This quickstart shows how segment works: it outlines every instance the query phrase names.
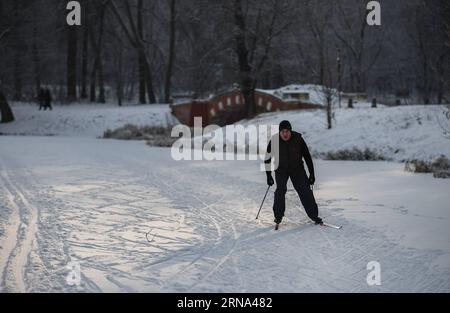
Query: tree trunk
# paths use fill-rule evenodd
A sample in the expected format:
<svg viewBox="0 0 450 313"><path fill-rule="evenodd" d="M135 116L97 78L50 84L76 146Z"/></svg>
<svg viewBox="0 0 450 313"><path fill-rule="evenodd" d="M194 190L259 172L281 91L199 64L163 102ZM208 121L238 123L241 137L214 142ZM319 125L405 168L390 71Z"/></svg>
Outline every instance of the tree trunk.
<svg viewBox="0 0 450 313"><path fill-rule="evenodd" d="M104 8L104 6L100 8L101 12L100 13L100 20L99 39L97 45L97 52L96 50L97 56L98 75L99 93L98 102L101 103L105 103L106 101L105 97L104 78L103 73L102 52L103 37L104 29L104 28L105 6Z"/></svg>
<svg viewBox="0 0 450 313"><path fill-rule="evenodd" d="M67 26L68 39L67 54L67 101L75 101L77 96L76 88L77 86L77 27L71 26Z"/></svg>
<svg viewBox="0 0 450 313"><path fill-rule="evenodd" d="M378 99L374 98L372 100L372 106L371 107L373 108L377 108L377 100Z"/></svg>
<svg viewBox="0 0 450 313"><path fill-rule="evenodd" d="M444 93L444 86L445 76L444 78L445 70L445 65L444 67L445 61L445 55L446 54L442 53L439 58L438 67L438 93L437 98L438 96L437 103L442 105ZM450 32L449 35L450 37Z"/></svg>
<svg viewBox="0 0 450 313"><path fill-rule="evenodd" d="M103 75L102 53L102 49L104 30L104 21L106 6L100 3L95 10L95 16L98 21L98 28L94 29L93 23L90 23L89 27L89 36L90 40L94 53L94 61L90 77L90 102L105 102L104 80ZM96 86L97 82L99 86L99 94L97 100L96 93ZM99 31L96 35L95 30Z"/></svg>
<svg viewBox="0 0 450 313"><path fill-rule="evenodd" d="M36 20L34 16L33 17L33 31L32 52L33 58L34 72L34 76L36 92L36 95L38 95L40 91L41 86L40 65L40 61L38 48L37 44L38 32Z"/></svg>
<svg viewBox="0 0 450 313"><path fill-rule="evenodd" d="M255 89L245 87L242 91L244 96L244 98L246 105L247 113L247 117L250 118L254 117L256 113L256 109L254 105L255 101L254 102Z"/></svg>
<svg viewBox="0 0 450 313"><path fill-rule="evenodd" d="M15 28L16 28L14 32L15 36L14 40L15 40L14 66L14 101L20 101L22 98L22 48L20 42L20 36L18 30L17 31L18 26L17 24L19 20L19 12L20 10L19 5L19 1L14 1L14 9L13 15L14 13Z"/></svg>
<svg viewBox="0 0 450 313"><path fill-rule="evenodd" d="M91 102L95 102L96 100L96 86L97 68L98 68L97 64L98 64L97 56L96 54L94 61L90 77L90 100Z"/></svg>
<svg viewBox="0 0 450 313"><path fill-rule="evenodd" d="M429 89L428 84L429 86L428 69L428 63L427 58L424 53L423 60L423 100L424 104L429 104L429 93L428 91Z"/></svg>
<svg viewBox="0 0 450 313"><path fill-rule="evenodd" d="M142 104L146 104L146 77L145 72L146 74L145 56L142 55L142 51L139 51L138 56L138 63L139 87L139 103Z"/></svg>
<svg viewBox="0 0 450 313"><path fill-rule="evenodd" d="M150 104L156 102L153 90L152 76L151 75L149 62L146 57L146 49L143 37L143 24L142 15L144 2L142 0L138 0L137 13L137 25L134 24L134 19L132 15L129 2L125 0L125 8L127 12L128 19L131 26L131 31L127 26L113 0L110 1L112 11L117 18L129 41L136 50L138 59L139 87L139 100L143 105L146 101L145 96L145 90L147 87Z"/></svg>
<svg viewBox="0 0 450 313"><path fill-rule="evenodd" d="M323 44L321 44L320 47L320 61L319 78L319 84L320 86L324 86L325 82L325 64L323 48Z"/></svg>
<svg viewBox="0 0 450 313"><path fill-rule="evenodd" d="M105 94L104 81L103 70L103 66L101 58L99 58L98 63L98 72L97 70L98 75L99 93L98 99L97 102L101 103L105 103L106 101Z"/></svg>
<svg viewBox="0 0 450 313"><path fill-rule="evenodd" d="M153 88L153 79L151 74L150 65L147 61L146 59L144 63L145 67L145 74L147 86L147 89L149 101L150 104L156 103L156 99Z"/></svg>
<svg viewBox="0 0 450 313"><path fill-rule="evenodd" d="M21 62L22 57L21 54L21 50L19 47L14 55L14 100L19 102L22 98L22 91Z"/></svg>
<svg viewBox="0 0 450 313"><path fill-rule="evenodd" d="M272 83L271 74L271 69L267 68L262 74L261 87L263 89L271 89L273 85L277 85L277 83Z"/></svg>
<svg viewBox="0 0 450 313"><path fill-rule="evenodd" d="M146 104L146 68L145 51L142 49L138 49L138 58L139 80L139 100L140 104ZM137 21L137 27L138 35L142 41L144 37L143 34L143 19L142 15L143 11L143 0L138 0Z"/></svg>
<svg viewBox="0 0 450 313"><path fill-rule="evenodd" d="M84 28L83 33L83 39L82 58L81 81L81 98L85 100L88 96L87 91L87 86L88 64L88 49L89 27L89 23L88 19L89 13L88 1L85 1L84 6L84 11L85 21L83 27Z"/></svg>
<svg viewBox="0 0 450 313"><path fill-rule="evenodd" d="M130 74L128 75L126 91L126 97L127 101L133 101L134 99L135 91L134 93L135 87L135 79L134 79L136 75L136 66L133 66L133 68Z"/></svg>
<svg viewBox="0 0 450 313"><path fill-rule="evenodd" d="M6 98L2 92L1 90L0 92L0 109L1 119L1 123L6 123L14 121L14 116L10 107L8 103Z"/></svg>
<svg viewBox="0 0 450 313"><path fill-rule="evenodd" d="M175 20L176 16L176 0L171 0L170 5L170 30L169 47L169 51L168 62L165 80L165 103L171 103L171 85L172 71L174 59L175 50L176 24Z"/></svg>
<svg viewBox="0 0 450 313"><path fill-rule="evenodd" d="M327 121L328 129L331 129L332 127L332 98L329 96L328 95L326 99L327 103Z"/></svg>
<svg viewBox="0 0 450 313"><path fill-rule="evenodd" d="M354 99L350 98L348 100L348 108L354 108L353 104L353 100Z"/></svg>
<svg viewBox="0 0 450 313"><path fill-rule="evenodd" d="M356 89L355 88L355 75L352 63L351 61L349 66L350 82L350 89L353 93Z"/></svg>
<svg viewBox="0 0 450 313"><path fill-rule="evenodd" d="M341 108L341 94L342 86L341 67L341 51L342 50L338 49L337 68L337 76L338 84L337 88L338 94L338 100L339 108Z"/></svg>
<svg viewBox="0 0 450 313"><path fill-rule="evenodd" d="M251 77L251 67L249 63L248 56L248 49L247 49L245 36L246 30L245 19L242 10L242 5L241 0L234 0L234 7L235 29L236 51L238 57L239 67L239 77L241 86L240 87L244 97L246 108L247 117L252 118L255 114L254 98L254 94L253 81Z"/></svg>
<svg viewBox="0 0 450 313"><path fill-rule="evenodd" d="M119 107L120 106L122 106L123 94L123 72L122 68L123 60L123 55L122 48L119 44L118 46L119 52L118 51L118 55L117 82L117 88L116 93Z"/></svg>

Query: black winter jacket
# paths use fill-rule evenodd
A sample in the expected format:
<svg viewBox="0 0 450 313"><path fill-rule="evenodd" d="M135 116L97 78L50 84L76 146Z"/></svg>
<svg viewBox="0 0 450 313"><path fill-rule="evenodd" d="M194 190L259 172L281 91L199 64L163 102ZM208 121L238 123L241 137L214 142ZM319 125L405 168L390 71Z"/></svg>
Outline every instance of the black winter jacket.
<svg viewBox="0 0 450 313"><path fill-rule="evenodd" d="M311 156L308 148L301 134L297 132L293 131L291 137L289 141L285 141L281 139L278 134L274 135L270 141L267 147L267 154L265 162L266 164L270 163L272 157L277 157L276 153L272 156L271 152L272 150L272 141L276 139L275 135L279 137L279 153L278 157L279 165L276 171L280 170L285 171L294 171L298 170L303 169L303 158L307 165L310 176L314 176L314 168Z"/></svg>

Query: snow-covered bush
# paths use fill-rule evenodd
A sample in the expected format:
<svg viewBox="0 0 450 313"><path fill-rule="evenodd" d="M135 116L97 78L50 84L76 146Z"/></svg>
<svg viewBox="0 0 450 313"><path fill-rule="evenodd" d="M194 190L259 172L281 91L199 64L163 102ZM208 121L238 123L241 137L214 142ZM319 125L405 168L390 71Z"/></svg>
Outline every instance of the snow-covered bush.
<svg viewBox="0 0 450 313"><path fill-rule="evenodd" d="M442 156L436 160L432 163L433 172L433 176L436 178L450 178L450 160L444 156Z"/></svg>
<svg viewBox="0 0 450 313"><path fill-rule="evenodd" d="M450 178L450 170L444 170L442 171L438 171L433 173L433 177L436 178L441 178L446 179Z"/></svg>
<svg viewBox="0 0 450 313"><path fill-rule="evenodd" d="M405 170L409 172L418 173L431 173L432 171L431 163L429 162L424 161L420 160L410 160L405 163Z"/></svg>
<svg viewBox="0 0 450 313"><path fill-rule="evenodd" d="M126 124L126 125L117 129L113 130L108 129L108 130L104 132L103 138L111 139L130 140L143 140L142 136L143 136L142 132L140 132L138 127L134 125L130 124Z"/></svg>
<svg viewBox="0 0 450 313"><path fill-rule="evenodd" d="M363 150L355 147L353 148L327 152L322 157L327 160L342 160L365 161L373 161L386 160L386 158L374 151L367 148Z"/></svg>
<svg viewBox="0 0 450 313"><path fill-rule="evenodd" d="M108 130L104 132L103 138L109 139L130 140L146 140L148 145L153 146L166 147L170 147L177 138L171 138L171 128L162 127L148 126L140 127L130 124L126 124L126 125L117 129L113 130Z"/></svg>
<svg viewBox="0 0 450 313"><path fill-rule="evenodd" d="M442 155L442 156L438 158L432 162L428 162L420 160L410 160L405 163L405 170L410 172L417 173L433 173L434 178L450 178L450 160L446 157Z"/></svg>
<svg viewBox="0 0 450 313"><path fill-rule="evenodd" d="M178 138L172 138L169 132L168 136L159 134L147 134L146 137L146 144L150 146L163 147L171 147L173 144Z"/></svg>

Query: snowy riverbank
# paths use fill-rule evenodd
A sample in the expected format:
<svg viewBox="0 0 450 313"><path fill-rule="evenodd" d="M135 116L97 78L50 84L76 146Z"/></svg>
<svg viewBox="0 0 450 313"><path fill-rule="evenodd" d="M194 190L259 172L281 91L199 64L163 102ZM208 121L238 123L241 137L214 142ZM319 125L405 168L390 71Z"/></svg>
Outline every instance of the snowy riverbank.
<svg viewBox="0 0 450 313"><path fill-rule="evenodd" d="M335 109L332 130L327 130L325 112L321 110L297 111L290 111L261 114L254 119L237 123L241 125L276 125L285 118L291 121L295 130L302 133L314 155L321 158L325 154L343 150L356 148L360 150L368 149L388 160L403 161L414 159L429 161L434 160L443 155L450 159L450 139L445 137L441 125L448 125L449 121L444 119L444 106L434 105L422 106L424 105L392 107L381 106L375 109L365 103L355 104L355 109ZM96 137L101 136L108 129L113 130L128 124L139 126L173 126L179 122L170 113L169 105L144 105L119 107L111 105L101 105L75 104L63 106L55 106L53 111L39 111L34 104L13 103L12 107L17 120L14 123L0 125L0 133L5 134L36 135L54 135ZM246 144L256 145L256 141L252 140Z"/></svg>

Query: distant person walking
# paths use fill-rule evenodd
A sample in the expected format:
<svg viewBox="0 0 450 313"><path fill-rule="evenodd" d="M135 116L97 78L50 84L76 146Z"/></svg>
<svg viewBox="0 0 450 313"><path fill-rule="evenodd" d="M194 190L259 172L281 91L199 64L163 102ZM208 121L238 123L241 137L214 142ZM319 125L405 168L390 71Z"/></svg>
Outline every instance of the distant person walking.
<svg viewBox="0 0 450 313"><path fill-rule="evenodd" d="M52 104L51 106L52 100L52 98L50 90L48 88L45 90L44 105L44 110L48 109L52 110Z"/></svg>
<svg viewBox="0 0 450 313"><path fill-rule="evenodd" d="M45 108L45 90L42 88L41 87L37 98L39 103L39 110L42 110L42 108Z"/></svg>

